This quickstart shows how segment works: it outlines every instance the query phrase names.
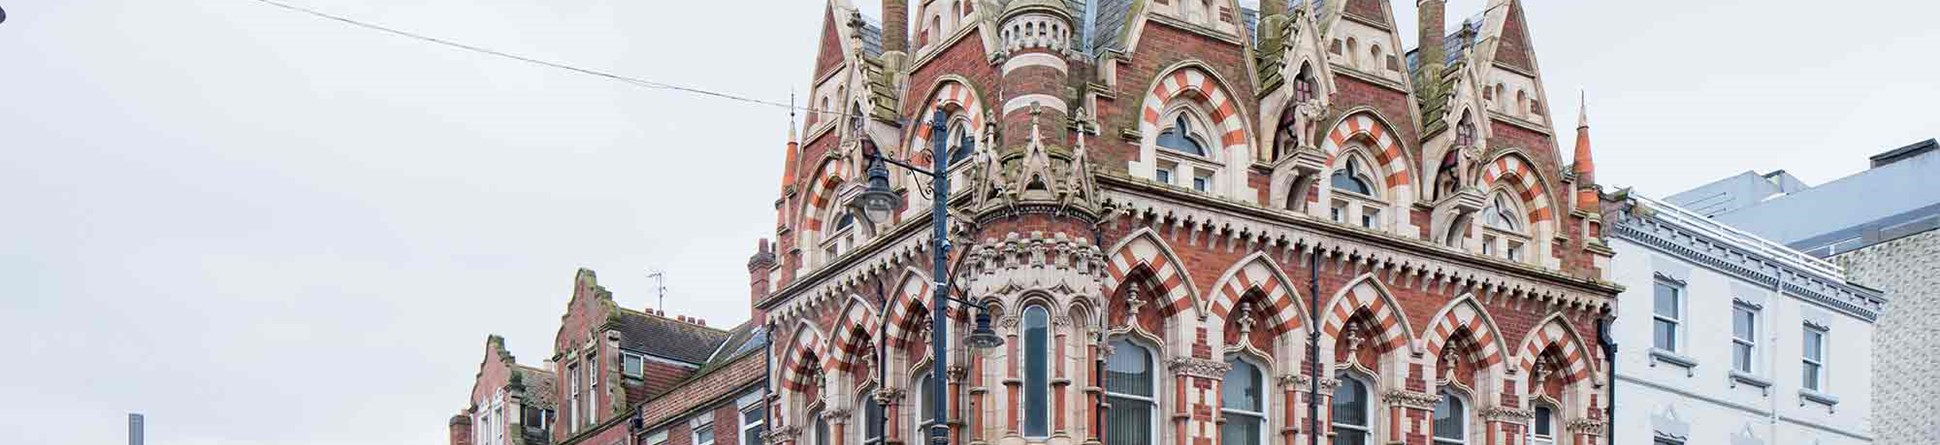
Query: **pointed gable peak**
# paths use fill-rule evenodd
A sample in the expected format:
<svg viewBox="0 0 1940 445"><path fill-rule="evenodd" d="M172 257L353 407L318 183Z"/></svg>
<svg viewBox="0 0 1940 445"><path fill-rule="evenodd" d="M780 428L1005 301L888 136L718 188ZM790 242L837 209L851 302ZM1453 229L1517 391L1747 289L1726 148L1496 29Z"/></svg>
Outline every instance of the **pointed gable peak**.
<svg viewBox="0 0 1940 445"><path fill-rule="evenodd" d="M1491 6L1505 8L1505 16L1498 35L1499 40L1493 60L1502 65L1529 73L1535 73L1534 53L1530 43L1521 2L1516 0L1505 0L1498 6Z"/></svg>

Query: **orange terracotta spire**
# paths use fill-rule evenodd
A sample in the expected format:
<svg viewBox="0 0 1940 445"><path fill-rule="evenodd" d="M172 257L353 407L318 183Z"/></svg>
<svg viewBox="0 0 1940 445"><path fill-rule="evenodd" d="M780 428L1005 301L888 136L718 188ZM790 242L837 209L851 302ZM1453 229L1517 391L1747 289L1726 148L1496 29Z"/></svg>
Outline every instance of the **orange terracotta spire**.
<svg viewBox="0 0 1940 445"><path fill-rule="evenodd" d="M1599 197L1596 191L1595 172L1590 140L1589 125L1587 119L1587 98L1586 93L1580 101L1579 119L1576 144L1574 154L1573 172L1576 176L1578 187L1578 209L1592 212L1596 212L1600 206Z"/></svg>

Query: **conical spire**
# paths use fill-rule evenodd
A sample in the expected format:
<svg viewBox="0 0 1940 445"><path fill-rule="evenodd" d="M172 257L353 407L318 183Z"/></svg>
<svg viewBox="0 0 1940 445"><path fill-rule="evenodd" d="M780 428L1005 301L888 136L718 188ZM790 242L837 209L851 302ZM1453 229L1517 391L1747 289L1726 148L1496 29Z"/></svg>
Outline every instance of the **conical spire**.
<svg viewBox="0 0 1940 445"><path fill-rule="evenodd" d="M1578 187L1578 209L1594 213L1600 208L1599 197L1596 191L1595 170L1592 153L1587 115L1587 94L1582 94L1579 103L1579 124L1577 130L1577 137L1574 155L1573 169Z"/></svg>

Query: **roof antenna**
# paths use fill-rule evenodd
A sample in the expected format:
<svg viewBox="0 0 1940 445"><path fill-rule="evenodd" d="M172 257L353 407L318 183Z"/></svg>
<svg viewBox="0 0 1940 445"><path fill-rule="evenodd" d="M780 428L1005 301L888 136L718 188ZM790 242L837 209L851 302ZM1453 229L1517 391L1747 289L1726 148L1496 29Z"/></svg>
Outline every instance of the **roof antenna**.
<svg viewBox="0 0 1940 445"><path fill-rule="evenodd" d="M657 306L656 313L664 318L664 301L666 288L665 283L665 273L654 269L650 268L646 277L656 281L655 289L657 294Z"/></svg>

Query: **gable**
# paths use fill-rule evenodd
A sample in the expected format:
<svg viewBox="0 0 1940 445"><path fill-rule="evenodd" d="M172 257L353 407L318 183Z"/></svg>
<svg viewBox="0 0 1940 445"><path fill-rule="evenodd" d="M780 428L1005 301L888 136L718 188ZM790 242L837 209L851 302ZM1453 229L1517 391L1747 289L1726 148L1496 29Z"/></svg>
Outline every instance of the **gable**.
<svg viewBox="0 0 1940 445"><path fill-rule="evenodd" d="M836 22L832 5L825 10L818 55L816 61L815 77L819 79L838 68L844 60L842 39L836 28Z"/></svg>
<svg viewBox="0 0 1940 445"><path fill-rule="evenodd" d="M1524 24L1522 8L1519 3L1512 3L1502 29L1501 41L1497 49L1494 60L1498 63L1508 67L1530 73L1534 73L1533 57Z"/></svg>
<svg viewBox="0 0 1940 445"><path fill-rule="evenodd" d="M1370 22L1392 27L1387 23L1386 0L1348 0L1344 8L1345 12Z"/></svg>

